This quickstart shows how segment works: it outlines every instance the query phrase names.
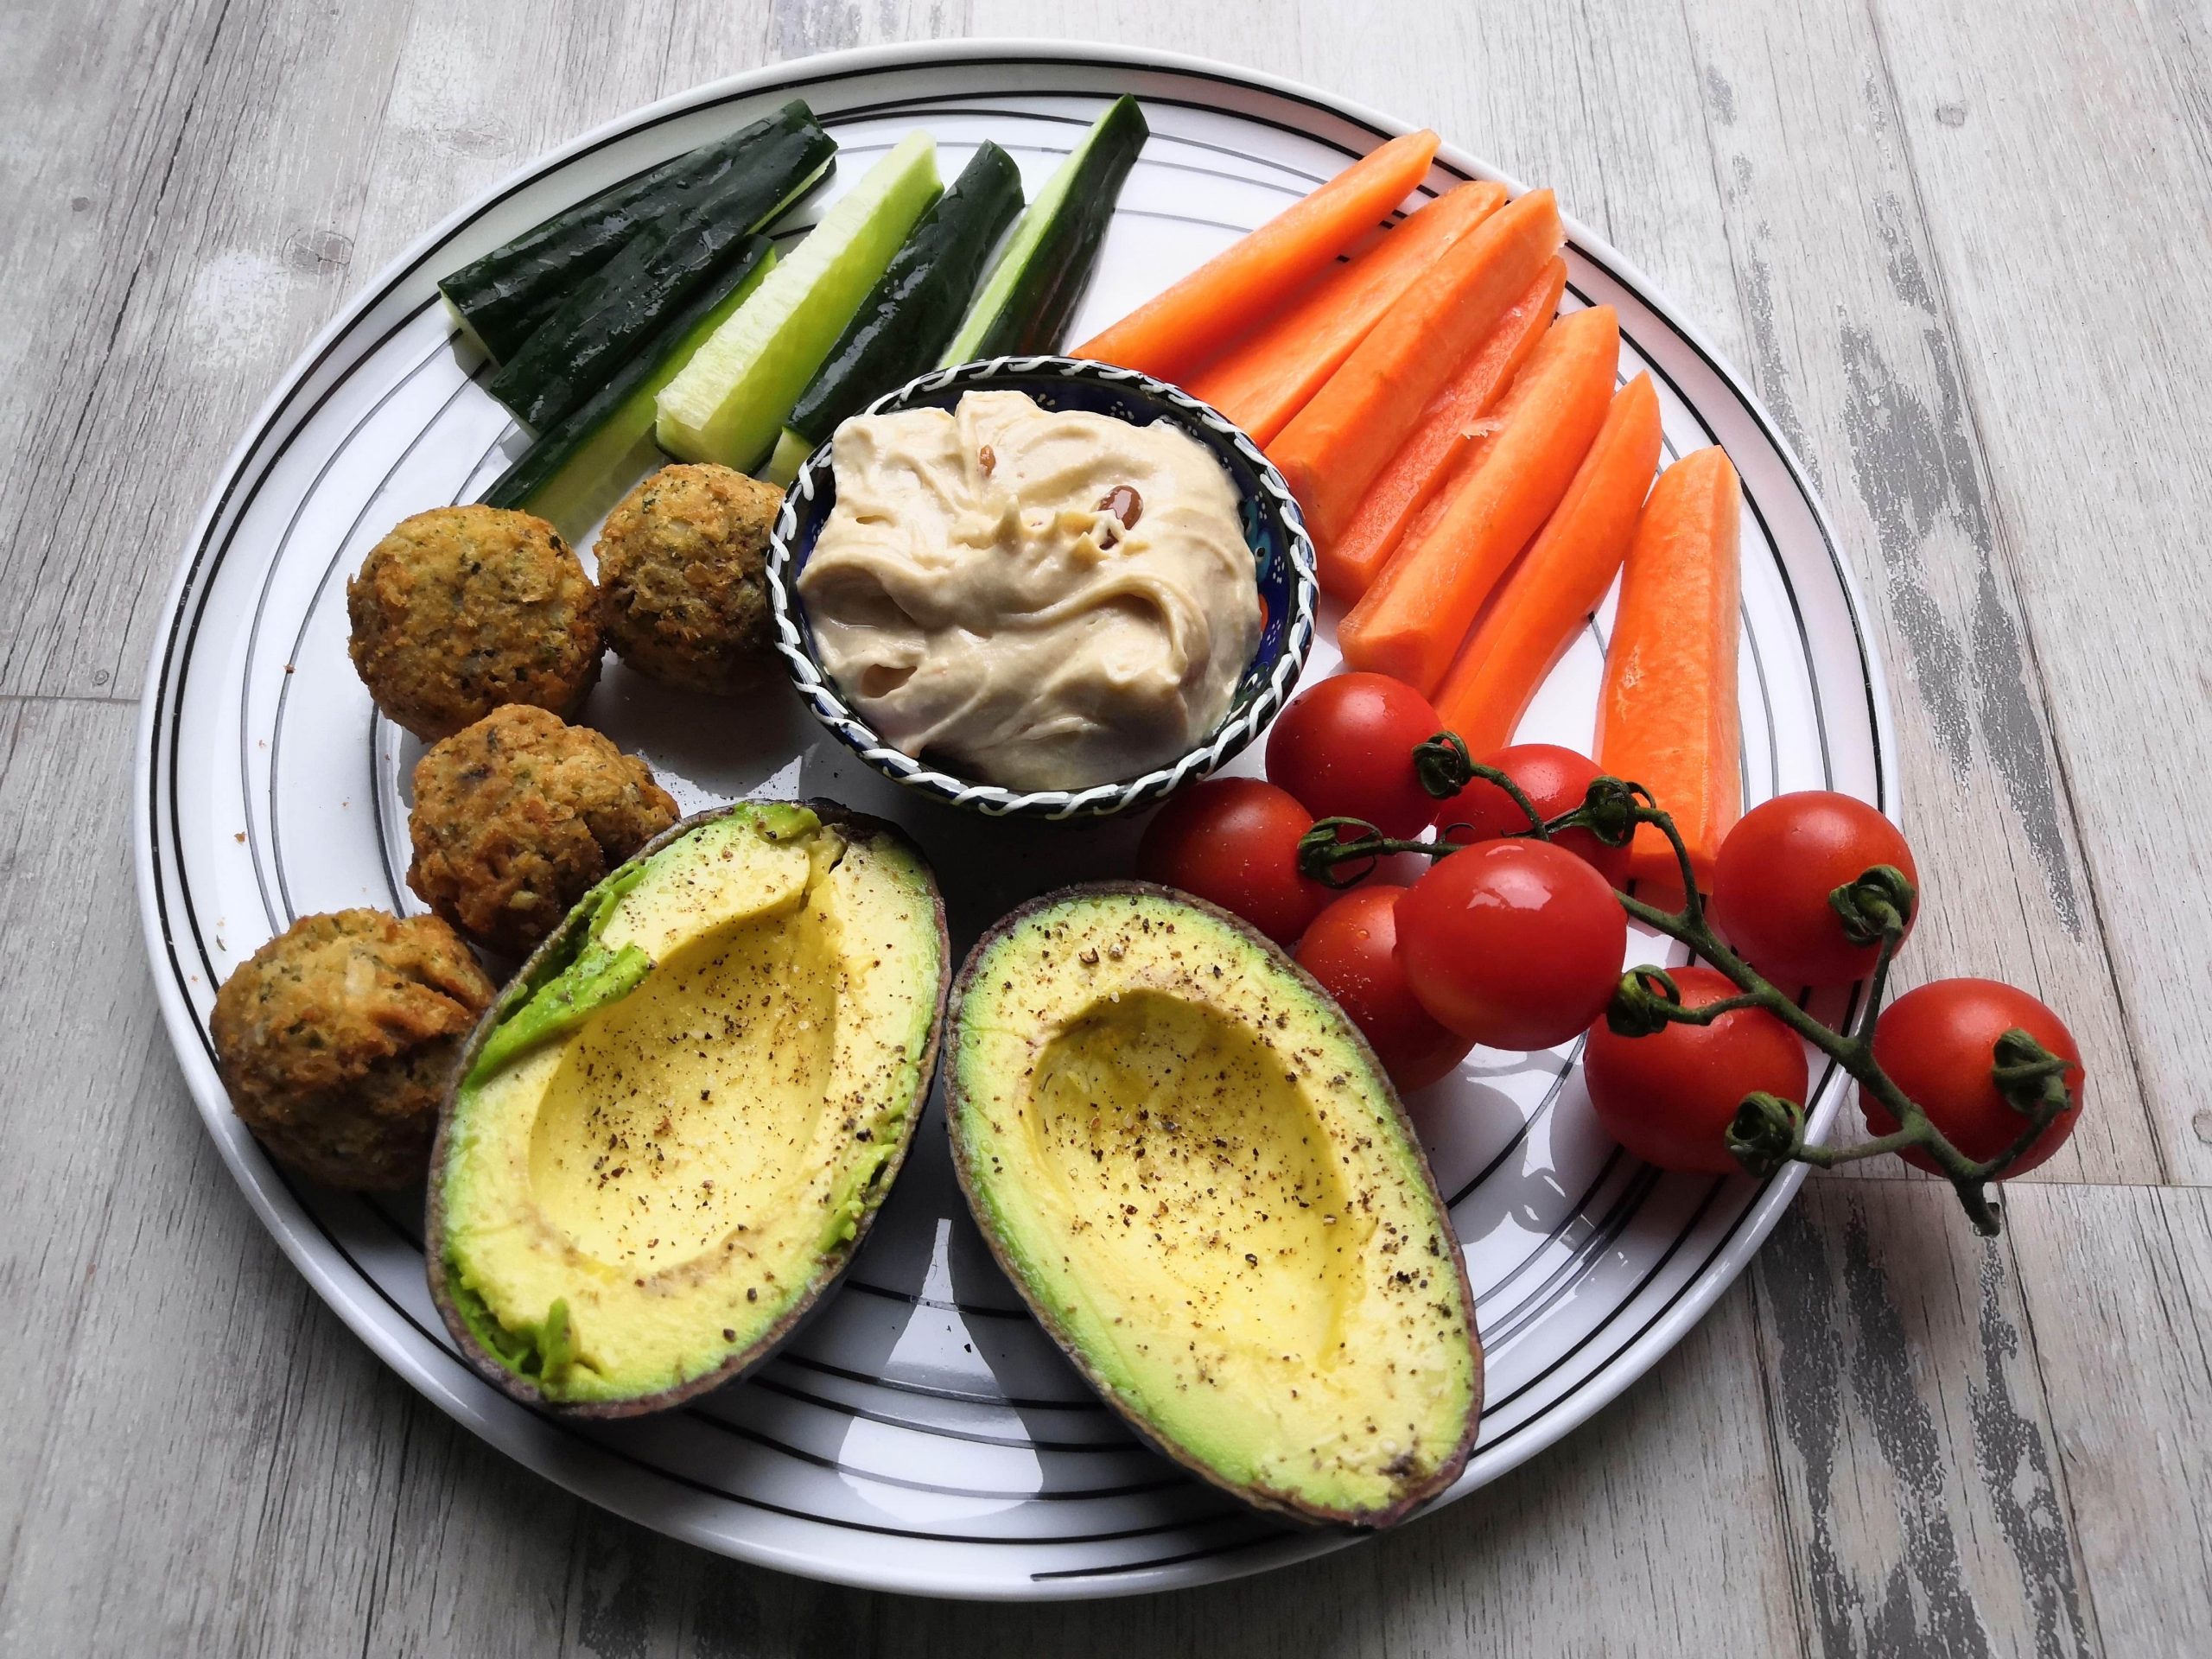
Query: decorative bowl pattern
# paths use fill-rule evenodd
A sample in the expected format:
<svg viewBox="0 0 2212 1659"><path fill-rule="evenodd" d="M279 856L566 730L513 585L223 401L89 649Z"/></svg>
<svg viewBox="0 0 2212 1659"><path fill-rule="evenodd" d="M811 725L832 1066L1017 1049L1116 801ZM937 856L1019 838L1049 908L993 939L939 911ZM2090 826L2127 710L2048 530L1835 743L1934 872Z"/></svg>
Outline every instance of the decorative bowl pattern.
<svg viewBox="0 0 2212 1659"><path fill-rule="evenodd" d="M1222 720L1204 741L1168 766L1136 777L1074 791L1018 791L951 774L889 745L853 709L820 663L795 583L836 499L830 444L824 442L809 457L788 491L775 526L766 572L779 653L804 701L830 732L868 765L894 781L944 802L994 817L1067 817L1108 815L1154 802L1225 764L1264 729L1294 686L1313 644L1318 595L1313 550L1298 505L1278 473L1246 435L1217 411L1173 386L1136 371L1051 355L988 359L934 371L875 399L864 412L873 414L913 407L951 408L970 389L1026 391L1042 406L1106 414L1141 426L1168 419L1208 448L1226 468L1236 490L1264 619L1262 638Z"/></svg>

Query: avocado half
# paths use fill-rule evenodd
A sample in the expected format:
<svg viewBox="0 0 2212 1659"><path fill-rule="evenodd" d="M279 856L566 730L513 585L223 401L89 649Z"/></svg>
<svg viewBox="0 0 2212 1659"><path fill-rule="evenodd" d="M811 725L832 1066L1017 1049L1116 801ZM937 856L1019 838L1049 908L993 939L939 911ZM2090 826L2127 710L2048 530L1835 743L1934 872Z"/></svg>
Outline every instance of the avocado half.
<svg viewBox="0 0 2212 1659"><path fill-rule="evenodd" d="M425 1249L430 1291L449 1329L478 1371L516 1398L563 1414L606 1419L661 1410L737 1376L768 1357L848 1265L902 1165L934 1073L950 967L942 899L923 855L892 825L821 803L741 803L686 820L656 839L582 899L485 1015L459 1065L432 1154Z"/></svg>
<svg viewBox="0 0 2212 1659"><path fill-rule="evenodd" d="M960 1184L995 1256L1045 1327L1102 1395L1147 1440L1205 1479L1261 1509L1300 1520L1381 1528L1447 1488L1463 1468L1478 1428L1483 1368L1465 1261L1418 1140L1378 1061L1332 999L1279 948L1225 912L1166 888L1120 882L1068 888L1017 909L977 944L956 982L948 1029L947 1120Z"/></svg>

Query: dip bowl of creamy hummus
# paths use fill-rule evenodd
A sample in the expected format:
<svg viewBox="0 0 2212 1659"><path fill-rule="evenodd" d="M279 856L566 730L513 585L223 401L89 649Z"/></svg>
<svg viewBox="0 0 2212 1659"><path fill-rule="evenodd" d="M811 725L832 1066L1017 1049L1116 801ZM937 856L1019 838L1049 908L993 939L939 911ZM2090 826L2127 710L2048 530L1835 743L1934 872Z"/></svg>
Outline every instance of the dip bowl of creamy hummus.
<svg viewBox="0 0 2212 1659"><path fill-rule="evenodd" d="M1168 384L1110 365L1053 357L1018 357L963 364L925 375L849 418L804 463L788 492L774 531L766 574L779 652L804 699L838 740L885 776L936 799L992 816L1096 817L1154 802L1227 762L1264 728L1294 687L1312 645L1318 595L1312 544L1287 486L1248 436L1210 408Z"/></svg>

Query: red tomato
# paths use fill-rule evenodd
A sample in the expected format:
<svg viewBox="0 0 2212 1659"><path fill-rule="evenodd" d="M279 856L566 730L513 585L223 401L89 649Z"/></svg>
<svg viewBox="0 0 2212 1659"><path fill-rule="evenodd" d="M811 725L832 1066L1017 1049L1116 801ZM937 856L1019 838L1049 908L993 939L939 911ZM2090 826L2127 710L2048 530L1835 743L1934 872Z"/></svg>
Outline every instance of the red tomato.
<svg viewBox="0 0 2212 1659"><path fill-rule="evenodd" d="M1718 854L1709 910L1713 925L1734 949L1767 977L1785 988L1846 986L1871 972L1878 954L1878 944L1852 944L1829 901L1829 893L1878 864L1893 865L1918 887L1916 868L1909 846L1897 827L1869 804L1838 792L1811 791L1778 796L1751 810L1726 836Z"/></svg>
<svg viewBox="0 0 2212 1659"><path fill-rule="evenodd" d="M1255 779L1224 778L1203 780L1170 799L1147 826L1137 855L1137 872L1142 878L1186 891L1228 910L1285 946L1293 944L1332 896L1331 889L1301 874L1297 865L1298 840L1313 826L1313 817L1285 791Z"/></svg>
<svg viewBox="0 0 2212 1659"><path fill-rule="evenodd" d="M1983 1162L2005 1150L2029 1125L2008 1105L1992 1078L1995 1044L2004 1031L2023 1028L2052 1054L2069 1063L2064 1079L2072 1103L2052 1121L2005 1174L2021 1174L2047 1160L2069 1137L2081 1111L2084 1078L2078 1047L2058 1016L2039 1000L2012 986L1984 979L1964 977L1936 982L1904 995L1880 1014L1872 1047L1877 1063L1960 1151L1971 1160ZM1878 1136L1895 1130L1897 1122L1863 1088L1860 1103L1869 1129ZM1919 1167L1941 1173L1933 1160L1916 1147L1900 1154Z"/></svg>
<svg viewBox="0 0 2212 1659"><path fill-rule="evenodd" d="M1414 995L1395 956L1396 930L1394 912L1405 888L1370 882L1344 894L1322 911L1307 929L1294 951L1297 961L1336 999L1373 1048L1393 1082L1402 1092L1421 1088L1447 1075L1467 1052L1471 1044L1435 1020Z"/></svg>
<svg viewBox="0 0 2212 1659"><path fill-rule="evenodd" d="M1590 866L1554 845L1527 841L1484 842L1442 858L1413 886L1397 908L1398 956L1416 997L1440 1021L1477 1043L1520 1052L1548 1047L1578 1034L1604 1011L1622 972L1627 936L1625 917L1607 884Z"/></svg>
<svg viewBox="0 0 2212 1659"><path fill-rule="evenodd" d="M1630 1154L1665 1170L1714 1173L1736 1173L1740 1167L1726 1148L1725 1134L1744 1096L1761 1090L1803 1104L1809 1072L1802 1041L1777 1017L1759 1008L1725 1013L1707 1027L1671 1024L1650 1036L1632 1038L1615 1034L1601 1017L1591 1028L1582 1059L1592 1108L1608 1133ZM1696 965L1669 969L1685 1007L1694 1008L1737 995L1739 988L1713 968Z"/></svg>
<svg viewBox="0 0 2212 1659"><path fill-rule="evenodd" d="M1529 797L1535 808L1548 821L1581 805L1590 783L1602 773L1591 758L1558 745L1516 745L1480 758L1483 763L1505 772ZM1449 839L1471 843L1527 831L1529 817L1504 790L1486 779L1476 779L1452 799L1438 805L1434 820ZM1555 836L1556 844L1591 864L1612 887L1624 886L1628 879L1629 847L1608 848L1587 830L1577 829Z"/></svg>
<svg viewBox="0 0 2212 1659"><path fill-rule="evenodd" d="M1341 816L1365 819L1392 837L1411 838L1430 823L1438 802L1421 786L1412 756L1415 747L1440 732L1443 724L1433 706L1413 687L1380 674L1349 671L1323 680L1293 699L1274 724L1266 751L1268 779L1288 791L1318 817Z"/></svg>

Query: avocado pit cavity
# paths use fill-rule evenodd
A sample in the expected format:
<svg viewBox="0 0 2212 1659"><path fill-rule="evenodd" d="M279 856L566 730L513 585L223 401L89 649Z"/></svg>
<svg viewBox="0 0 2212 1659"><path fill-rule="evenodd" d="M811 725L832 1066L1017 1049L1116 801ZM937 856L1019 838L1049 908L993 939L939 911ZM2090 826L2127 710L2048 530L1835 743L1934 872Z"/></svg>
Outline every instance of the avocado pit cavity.
<svg viewBox="0 0 2212 1659"><path fill-rule="evenodd" d="M1134 1292L1148 1287L1146 1325L1188 1327L1185 1343L1132 1332L1140 1349L1155 1345L1186 1383L1205 1381L1198 1349L1232 1348L1255 1363L1329 1367L1341 1342L1339 1314L1361 1230L1336 1224L1352 1207L1338 1167L1324 1154L1329 1141L1290 1057L1260 1033L1209 1007L1145 988L1089 1004L1048 1041L1038 1064L1032 1106L1021 1116L1038 1172L1054 1185L1070 1229L1096 1257L1101 1275Z"/></svg>
<svg viewBox="0 0 2212 1659"><path fill-rule="evenodd" d="M1444 1489L1464 1465L1479 1416L1481 1362L1459 1249L1418 1144L1388 1081L1338 1007L1271 943L1222 913L1160 888L1108 886L1068 889L1019 910L982 941L962 975L950 1029L947 1103L957 1171L993 1249L1041 1323L1116 1411L1185 1465L1251 1503L1297 1518L1382 1526Z"/></svg>
<svg viewBox="0 0 2212 1659"><path fill-rule="evenodd" d="M656 966L657 995L626 997L591 1018L568 1046L546 1090L531 1136L530 1179L537 1205L550 1228L582 1256L605 1266L648 1276L735 1241L739 1254L752 1255L743 1240L760 1217L797 1202L812 1174L806 1158L815 1143L824 1104L837 1017L834 946L818 912L804 905L696 939Z"/></svg>
<svg viewBox="0 0 2212 1659"><path fill-rule="evenodd" d="M608 1416L660 1408L754 1364L846 1262L904 1154L929 1085L947 969L940 901L920 855L889 826L856 818L828 823L804 807L747 804L702 821L587 896L500 1009L449 1109L433 1173L431 1273L442 1309L479 1367L526 1400Z"/></svg>

